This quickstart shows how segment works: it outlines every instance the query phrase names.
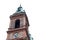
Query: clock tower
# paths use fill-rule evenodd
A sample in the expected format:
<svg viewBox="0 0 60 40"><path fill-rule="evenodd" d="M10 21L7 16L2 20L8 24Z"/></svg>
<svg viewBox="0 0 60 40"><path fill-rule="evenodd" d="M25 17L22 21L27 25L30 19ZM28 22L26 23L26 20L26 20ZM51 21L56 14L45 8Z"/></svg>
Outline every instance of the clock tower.
<svg viewBox="0 0 60 40"><path fill-rule="evenodd" d="M10 25L7 32L7 39L5 40L30 40L28 29L29 24L27 16L25 10L24 11L21 5L19 6L21 7L18 7L17 11L13 14L10 16Z"/></svg>

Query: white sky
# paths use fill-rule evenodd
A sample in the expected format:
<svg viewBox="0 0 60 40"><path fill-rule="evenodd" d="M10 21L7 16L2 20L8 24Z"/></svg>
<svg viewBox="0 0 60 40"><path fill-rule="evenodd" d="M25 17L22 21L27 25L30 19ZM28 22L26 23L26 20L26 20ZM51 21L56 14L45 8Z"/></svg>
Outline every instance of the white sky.
<svg viewBox="0 0 60 40"><path fill-rule="evenodd" d="M11 14L15 13L17 9L20 5L20 3L25 10L29 20L30 26L29 25L29 30L31 34L34 39L35 40L60 40L60 0L0 0L0 40L6 40L7 35L6 31L8 30L10 20L9 17Z"/></svg>

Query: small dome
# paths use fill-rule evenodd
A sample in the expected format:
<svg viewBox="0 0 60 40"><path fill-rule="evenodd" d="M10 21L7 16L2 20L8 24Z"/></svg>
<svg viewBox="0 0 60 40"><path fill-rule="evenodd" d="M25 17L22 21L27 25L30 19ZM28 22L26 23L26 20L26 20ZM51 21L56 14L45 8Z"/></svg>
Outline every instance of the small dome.
<svg viewBox="0 0 60 40"><path fill-rule="evenodd" d="M16 12L20 13L21 12L25 12L25 9L24 11L21 5L20 4L20 8L19 6Z"/></svg>

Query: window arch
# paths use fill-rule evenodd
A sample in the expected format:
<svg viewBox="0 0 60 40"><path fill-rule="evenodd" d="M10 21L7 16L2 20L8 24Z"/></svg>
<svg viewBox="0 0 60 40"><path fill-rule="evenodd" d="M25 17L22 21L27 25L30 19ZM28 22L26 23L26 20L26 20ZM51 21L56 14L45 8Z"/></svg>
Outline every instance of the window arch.
<svg viewBox="0 0 60 40"><path fill-rule="evenodd" d="M20 26L20 20L19 19L15 21L15 28L19 28Z"/></svg>

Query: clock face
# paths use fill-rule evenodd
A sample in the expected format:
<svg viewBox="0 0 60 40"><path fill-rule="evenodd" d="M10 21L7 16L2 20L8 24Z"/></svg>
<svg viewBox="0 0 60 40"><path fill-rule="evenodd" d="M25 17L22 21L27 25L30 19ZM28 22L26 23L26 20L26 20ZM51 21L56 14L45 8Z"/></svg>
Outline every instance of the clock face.
<svg viewBox="0 0 60 40"><path fill-rule="evenodd" d="M14 36L14 38L17 38L18 37L18 33L15 33Z"/></svg>
<svg viewBox="0 0 60 40"><path fill-rule="evenodd" d="M24 33L22 32L18 32L20 33L14 33L13 38L20 38L24 37Z"/></svg>

